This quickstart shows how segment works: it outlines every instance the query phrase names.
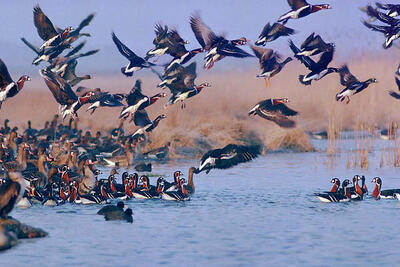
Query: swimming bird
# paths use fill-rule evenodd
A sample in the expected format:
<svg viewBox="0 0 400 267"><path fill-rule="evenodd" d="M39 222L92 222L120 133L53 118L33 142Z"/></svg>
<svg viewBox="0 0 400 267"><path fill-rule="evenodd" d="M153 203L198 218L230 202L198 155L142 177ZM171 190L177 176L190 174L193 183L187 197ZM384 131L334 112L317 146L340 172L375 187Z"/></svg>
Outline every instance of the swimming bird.
<svg viewBox="0 0 400 267"><path fill-rule="evenodd" d="M351 200L351 196L349 191L347 187L350 183L351 182L347 179L343 181L342 186L343 192L328 192L316 194L316 197L322 202L347 202Z"/></svg>
<svg viewBox="0 0 400 267"><path fill-rule="evenodd" d="M278 20L278 22L283 22L281 23L286 24L289 19L296 19L304 17L309 15L315 12L326 9L331 9L331 6L328 4L323 4L313 5L309 4L304 0L287 0L288 3L292 10L282 15Z"/></svg>
<svg viewBox="0 0 400 267"><path fill-rule="evenodd" d="M282 69L288 62L292 61L292 57L288 57L283 61L279 62L281 58L281 57L278 53L271 49L259 48L261 47L253 46L251 44L251 48L256 56L259 60L260 68L262 72L258 75L255 77L264 78L266 83L266 87L269 87L270 81L271 78L279 73Z"/></svg>
<svg viewBox="0 0 400 267"><path fill-rule="evenodd" d="M340 187L340 180L337 178L333 178L331 181L332 184L333 182L333 185L330 191L331 192L333 193L338 192L338 191Z"/></svg>
<svg viewBox="0 0 400 267"><path fill-rule="evenodd" d="M90 96L79 97L74 93L70 85L63 79L58 75L52 72L45 69L41 69L40 73L44 80L47 86L50 90L52 92L53 96L59 105L59 111L62 115L63 121L67 115L77 116L77 112L82 105L86 103Z"/></svg>
<svg viewBox="0 0 400 267"><path fill-rule="evenodd" d="M167 95L164 93L159 93L152 96L151 97L143 95L141 88L141 84L142 84L141 80L136 80L134 87L133 87L129 93L129 94L125 95L125 100L127 104L121 111L120 116L120 118L125 117L125 118L130 115L131 115L132 120L136 111L141 110L148 107L153 104L158 100L161 98L165 97Z"/></svg>
<svg viewBox="0 0 400 267"><path fill-rule="evenodd" d="M24 85L25 81L29 81L31 80L29 76L25 75L21 76L16 83L12 79L4 62L0 59L0 108L1 110L2 103L8 99L15 96L17 94L21 91Z"/></svg>
<svg viewBox="0 0 400 267"><path fill-rule="evenodd" d="M394 91L389 91L389 94L393 97L397 99L400 99L400 94ZM396 77L395 76L395 81L399 91L400 91L400 80Z"/></svg>
<svg viewBox="0 0 400 267"><path fill-rule="evenodd" d="M363 200L363 196L366 192L364 191L362 187L359 186L358 181L362 180L362 177L358 175L355 175L352 180L354 186L350 188L349 187L349 191L351 195L351 199L354 200Z"/></svg>
<svg viewBox="0 0 400 267"><path fill-rule="evenodd" d="M387 199L385 198L391 199L395 198L395 194L400 194L400 189L391 189L381 190L382 185L382 181L381 178L377 177L376 177L370 182L375 183L375 186L372 196L377 200L381 198Z"/></svg>
<svg viewBox="0 0 400 267"><path fill-rule="evenodd" d="M289 43L290 47L293 52L295 57L310 70L310 73L303 75L299 75L299 82L305 85L310 85L313 80L319 80L331 73L338 72L339 70L338 68L328 67L333 58L334 50L335 52L334 46L330 46L329 50L323 53L320 58L318 62L314 62L309 56L301 55L302 53L290 39Z"/></svg>
<svg viewBox="0 0 400 267"><path fill-rule="evenodd" d="M264 46L268 43L266 42L271 42L279 38L279 37L288 36L295 34L296 32L295 30L291 29L280 23L274 23L271 27L271 23L267 23L260 34L258 39L255 43L255 45L260 46Z"/></svg>
<svg viewBox="0 0 400 267"><path fill-rule="evenodd" d="M237 45L243 45L247 44L248 40L244 37L234 40L228 40L221 36L216 35L202 20L198 13L190 17L190 24L193 31L197 40L204 50L208 52L205 58L206 62L204 65L204 69L210 69L213 67L214 63L222 59L227 56L238 57L236 58L253 57L249 53L237 47Z"/></svg>
<svg viewBox="0 0 400 267"><path fill-rule="evenodd" d="M350 102L350 96L354 95L359 93L365 89L372 83L377 83L377 80L375 78L371 78L363 82L359 81L355 76L351 74L346 64L339 69L340 79L341 84L346 87L341 91L341 92L336 95L336 101L343 101L346 97L347 99L346 105Z"/></svg>
<svg viewBox="0 0 400 267"><path fill-rule="evenodd" d="M134 138L144 135L146 132L148 133L155 129L158 125L161 120L166 118L167 117L163 114L157 116L152 122L149 118L147 113L143 108L142 110L136 111L134 115L134 123L135 125L141 127L131 136Z"/></svg>
<svg viewBox="0 0 400 267"><path fill-rule="evenodd" d="M139 70L143 68L149 68L154 65L153 63L149 63L144 59L138 56L131 50L118 39L114 32L112 32L112 38L119 52L125 57L129 60L129 62L127 66L121 68L121 72L125 75L129 77L133 75L134 72Z"/></svg>
<svg viewBox="0 0 400 267"><path fill-rule="evenodd" d="M133 213L132 209L128 208L124 211L118 211L110 213L106 213L104 216L105 220L108 221L117 220L121 220L126 221L132 223L133 221L133 216L132 218Z"/></svg>
<svg viewBox="0 0 400 267"><path fill-rule="evenodd" d="M107 205L101 208L97 213L99 215L106 215L104 214L112 212L117 211L123 211L125 207L126 209L127 207L123 201L119 201L118 200L117 205Z"/></svg>
<svg viewBox="0 0 400 267"><path fill-rule="evenodd" d="M215 168L220 169L226 169L234 166L240 163L247 162L252 160L257 157L261 154L261 146L257 145L245 146L233 144L229 144L223 148L211 150L204 154L201 159L199 167L194 173L199 173L205 170L207 174L211 171L210 170Z"/></svg>
<svg viewBox="0 0 400 267"><path fill-rule="evenodd" d="M272 121L281 127L288 128L296 127L296 122L288 118L288 116L294 116L299 113L289 108L284 104L289 102L289 99L285 98L281 98L279 99L267 99L259 102L250 110L248 114L249 116L254 115L258 115L263 118Z"/></svg>
<svg viewBox="0 0 400 267"><path fill-rule="evenodd" d="M313 56L323 52L327 52L331 51L334 47L334 43L325 43L323 39L322 39L320 35L315 35L314 31L310 36L309 35L303 43L302 43L300 52L299 52L295 55L302 56Z"/></svg>
<svg viewBox="0 0 400 267"><path fill-rule="evenodd" d="M163 188L163 182L161 182L161 193L160 191L161 197L162 199L172 201L186 201L190 200L190 195L186 189L184 185L185 179L183 178L179 180L178 185L178 190L174 191L164 191Z"/></svg>
<svg viewBox="0 0 400 267"><path fill-rule="evenodd" d="M162 188L161 181L163 180L159 179L157 181L157 185L156 187L151 185L148 176L144 175L143 174L140 178L141 186L139 190L136 190L132 191L132 194L135 198L140 199L151 199L160 198L161 188Z"/></svg>

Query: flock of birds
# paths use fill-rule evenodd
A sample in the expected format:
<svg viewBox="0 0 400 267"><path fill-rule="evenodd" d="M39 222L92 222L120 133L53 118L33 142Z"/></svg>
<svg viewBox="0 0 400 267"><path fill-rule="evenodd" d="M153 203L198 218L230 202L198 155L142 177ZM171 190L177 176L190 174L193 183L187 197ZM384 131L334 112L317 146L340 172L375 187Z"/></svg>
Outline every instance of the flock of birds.
<svg viewBox="0 0 400 267"><path fill-rule="evenodd" d="M349 179L345 179L342 183L342 188L341 183L338 178L333 178L330 182L334 184L329 192L324 192L316 194L316 196L320 201L325 202L341 202L356 201L363 200L365 195L368 195L369 191L365 183L365 176L355 175L352 180L352 183ZM382 184L382 178L376 177L370 182L376 184L372 193L372 197L376 200L383 199L392 199L396 198L400 201L400 189L389 189L381 190ZM354 187L348 187L353 183ZM359 185L359 181L361 181L361 186Z"/></svg>
<svg viewBox="0 0 400 267"><path fill-rule="evenodd" d="M11 129L6 123L0 132L0 159L3 168L0 189L0 215L5 218L17 202L24 206L36 201L46 205L56 205L67 202L82 203L104 203L113 198L162 198L172 200L188 200L194 191L193 174L217 168L224 169L253 159L261 153L261 146L243 146L231 144L223 148L209 151L201 159L199 168L189 168L189 183L174 174L175 181L170 183L160 176L156 186L151 186L148 176L124 173L121 184L115 183L115 173L111 173L108 179L98 179L99 172L94 166L94 162L105 163L109 166L130 166L141 142L146 142L146 135L155 129L166 116L162 114L151 120L145 109L168 95L164 91L149 97L142 92L142 82L137 78L130 93L110 93L97 88L93 89L77 86L81 81L91 79L90 75L76 76L77 59L96 54L100 50L95 50L79 53L85 44L85 40L72 48L73 43L82 37L90 37L89 33L82 32L94 18L96 14L90 14L75 28L69 26L63 29L56 26L37 4L33 10L34 24L43 43L39 48L24 38L20 38L36 55L31 64L36 65L47 63L39 72L58 104L62 120L71 115L70 125L59 124L56 119L39 131L30 126L21 136L16 128ZM123 75L131 77L140 69L150 69L160 80L158 88L168 88L171 95L164 107L179 103L185 109L185 100L197 96L204 88L212 86L207 82L195 83L197 62L190 62L198 54L205 53L204 69L210 70L216 63L226 57L244 58L255 56L259 61L261 72L257 77L264 79L268 88L271 78L280 73L287 64L293 60L290 56L285 59L276 51L261 47L281 37L287 37L297 32L285 25L289 20L302 18L316 12L332 8L327 4L312 5L303 0L287 0L291 10L280 17L276 22L265 25L255 44L250 46L254 56L239 47L249 43L246 37L230 40L215 33L203 21L198 13L190 16L190 26L200 46L191 50L186 49L187 42L176 31L160 24L155 25L154 47L148 51L144 57L140 57L124 44L113 31L111 36L116 48L129 63L120 69ZM340 67L329 67L335 53L335 45L324 41L320 35L313 33L298 47L289 39L289 46L295 57L308 69L308 73L299 76L300 83L306 86L333 73L339 73L341 85L346 87L336 95L336 100L350 102L350 96L360 93L377 80L373 78L361 81L352 75L346 64ZM121 125L106 136L86 134L72 126L73 119L78 116L78 110L85 105L89 105L87 110L92 112L101 107L122 107L120 118L122 122L128 119L139 128L133 133L125 136ZM400 20L396 19L399 14L400 5L393 5L376 3L376 7L368 6L364 10L371 18L363 23L371 29L385 33L385 48L389 48L400 35ZM291 117L299 113L287 107L288 97L260 101L249 111L248 115L257 115L284 128L295 127L296 123ZM16 95L30 79L26 74L14 83L4 62L0 59L0 109L3 102ZM158 66L155 59L150 63L149 58L171 55L170 63ZM168 147L164 147L147 153L161 159L168 151ZM385 26L370 24L373 19L383 22ZM392 97L400 98L399 94L391 92ZM162 75L156 68L163 68ZM143 166L138 170L144 170L149 166ZM311 58L320 55L318 60ZM400 81L396 79L400 90ZM72 49L63 55L67 49Z"/></svg>

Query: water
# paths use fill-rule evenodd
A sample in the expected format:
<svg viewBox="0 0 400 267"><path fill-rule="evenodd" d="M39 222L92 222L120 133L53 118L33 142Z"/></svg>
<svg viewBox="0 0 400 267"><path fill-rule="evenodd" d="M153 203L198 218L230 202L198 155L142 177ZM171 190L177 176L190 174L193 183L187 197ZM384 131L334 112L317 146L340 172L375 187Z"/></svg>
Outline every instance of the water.
<svg viewBox="0 0 400 267"><path fill-rule="evenodd" d="M321 203L312 195L316 192L330 189L330 180L333 176L350 178L357 173L366 175L370 193L374 187L369 181L376 175L383 177L383 188L400 187L397 169L390 167L378 168L380 154L379 149L371 154L370 160L375 162L368 171L355 169L345 170L346 156L331 158L322 152L308 153L272 153L246 164L227 170L213 170L207 175L203 173L195 177L196 193L188 203L175 203L159 200L132 200L127 203L134 211L134 224L119 222L105 222L102 216L96 215L99 206L85 206L68 204L54 208L38 206L25 210L15 209L11 215L25 223L44 229L50 233L46 239L24 240L16 247L0 254L0 266L24 266L28 263L38 266L54 266L63 264L85 266L153 266L157 265L198 266L238 266L243 265L266 266L334 266L399 264L400 260L397 238L398 232L397 223L400 219L400 203L396 200L373 200L370 196L362 202L340 203ZM197 161L178 161L154 166L154 173L168 174L171 181L174 169L186 172L190 166L197 165ZM326 141L315 141L315 145L322 149L326 148Z"/></svg>

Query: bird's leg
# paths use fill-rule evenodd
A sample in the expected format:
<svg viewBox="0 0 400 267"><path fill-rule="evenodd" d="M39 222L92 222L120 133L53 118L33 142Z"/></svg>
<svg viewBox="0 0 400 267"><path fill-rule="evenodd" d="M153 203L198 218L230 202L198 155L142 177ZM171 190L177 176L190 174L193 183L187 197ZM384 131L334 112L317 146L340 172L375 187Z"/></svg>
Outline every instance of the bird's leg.
<svg viewBox="0 0 400 267"><path fill-rule="evenodd" d="M155 63L159 60L160 56L156 57L153 61L153 63Z"/></svg>
<svg viewBox="0 0 400 267"><path fill-rule="evenodd" d="M267 88L271 87L270 86L270 77L266 77L268 78L264 78L266 87Z"/></svg>
<svg viewBox="0 0 400 267"><path fill-rule="evenodd" d="M347 96L347 100L346 104L349 104L350 100L349 96Z"/></svg>

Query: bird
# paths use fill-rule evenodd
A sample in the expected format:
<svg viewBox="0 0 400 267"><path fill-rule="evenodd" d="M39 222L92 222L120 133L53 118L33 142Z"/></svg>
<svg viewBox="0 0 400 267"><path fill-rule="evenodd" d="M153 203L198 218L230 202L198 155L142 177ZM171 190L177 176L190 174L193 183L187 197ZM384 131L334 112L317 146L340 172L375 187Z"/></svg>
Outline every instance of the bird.
<svg viewBox="0 0 400 267"><path fill-rule="evenodd" d="M347 179L345 179L342 184L342 188L343 192L327 192L316 194L316 197L322 202L347 202L351 200L351 196L349 191L347 187L350 183L351 182Z"/></svg>
<svg viewBox="0 0 400 267"><path fill-rule="evenodd" d="M389 94L396 99L400 99L400 94L395 91L389 91ZM395 77L395 81L399 91L400 91L400 82L399 78Z"/></svg>
<svg viewBox="0 0 400 267"><path fill-rule="evenodd" d="M266 42L271 42L279 38L279 37L288 36L295 34L297 32L293 29L289 28L282 24L277 22L272 25L269 23L266 24L263 29L259 36L258 40L255 43L255 45L260 46L264 46L268 43Z"/></svg>
<svg viewBox="0 0 400 267"><path fill-rule="evenodd" d="M288 62L292 61L292 57L288 57L283 61L279 62L281 58L281 57L278 53L271 49L260 48L260 47L255 46L251 46L251 48L258 59L259 59L260 69L263 72L255 77L264 78L266 83L266 87L268 88L270 84L270 80L273 76L277 75Z"/></svg>
<svg viewBox="0 0 400 267"><path fill-rule="evenodd" d="M384 49L387 49L391 47L393 43L396 39L400 38L400 20L387 15L375 9L371 6L367 6L367 13L368 15L377 19L382 22L383 22L388 25L377 25L371 24L366 21L363 21L363 24L371 30L383 33L385 36L385 42L383 45Z"/></svg>
<svg viewBox="0 0 400 267"><path fill-rule="evenodd" d="M211 150L204 154L201 159L200 164L198 169L196 169L195 173L199 173L206 170L207 175L210 171L210 170L215 168L220 169L226 169L234 166L240 163L247 162L252 160L257 157L261 154L261 145L252 145L246 146L233 144L229 144L223 148Z"/></svg>
<svg viewBox="0 0 400 267"><path fill-rule="evenodd" d="M382 9L387 11L386 14L387 15L391 17L396 17L400 15L400 4L386 4L388 3L383 4L378 2L374 3L376 4L377 8Z"/></svg>
<svg viewBox="0 0 400 267"><path fill-rule="evenodd" d="M147 60L152 57L156 55L160 56L166 53L169 48L170 42L174 42L174 39L170 36L171 34L167 26L162 26L161 24L157 23L155 26L155 33L156 37L154 38L153 43L155 47L148 51L146 54L145 60ZM189 43L181 39L177 42L184 44ZM153 61L157 61L157 59Z"/></svg>
<svg viewBox="0 0 400 267"><path fill-rule="evenodd" d="M343 65L338 71L340 75L340 80L341 84L346 87L341 91L341 92L336 95L336 101L343 101L346 97L347 99L346 105L350 102L350 96L354 95L359 93L365 89L372 83L377 83L377 80L375 78L371 78L363 82L358 80L355 76L351 74L349 70L347 65Z"/></svg>
<svg viewBox="0 0 400 267"><path fill-rule="evenodd" d="M25 191L26 185L21 173L22 172L9 170L8 173L8 177L4 179L4 178L1 179L0 190L0 218L4 219L8 219L8 214L12 211L15 205L22 197Z"/></svg>
<svg viewBox="0 0 400 267"><path fill-rule="evenodd" d="M12 97L13 97L21 91L23 87L25 82L31 80L29 76L25 75L21 76L16 83L12 79L4 62L0 58L0 110L3 102Z"/></svg>
<svg viewBox="0 0 400 267"><path fill-rule="evenodd" d="M140 188L141 189L135 190L131 193L135 198L140 199L156 199L161 197L160 195L162 187L162 179L159 178L157 181L157 186L154 186L150 185L150 183L149 178L145 175L140 176L140 181L142 184Z"/></svg>
<svg viewBox="0 0 400 267"><path fill-rule="evenodd" d="M329 50L323 53L320 58L318 62L314 62L309 56L301 55L300 51L296 45L290 40L289 45L294 54L295 58L296 58L310 70L310 73L303 75L299 75L299 81L304 85L310 85L313 80L319 80L331 73L339 72L339 68L328 67L333 58L334 50L335 52L334 46L330 46Z"/></svg>
<svg viewBox="0 0 400 267"><path fill-rule="evenodd" d="M310 36L309 35L303 43L302 43L300 52L299 52L295 55L302 56L313 56L323 52L327 52L331 51L334 47L334 43L325 43L323 39L322 39L320 35L315 35L314 31Z"/></svg>
<svg viewBox="0 0 400 267"><path fill-rule="evenodd" d="M282 15L278 20L278 22L283 22L281 23L286 24L289 19L296 19L304 17L309 15L315 12L326 9L331 9L331 6L328 4L323 4L313 5L309 4L304 0L287 0L288 3L292 10Z"/></svg>
<svg viewBox="0 0 400 267"><path fill-rule="evenodd" d="M112 94L108 92L103 91L102 92L100 88L95 88L94 90L90 90L83 96L88 98L85 102L85 104L91 103L89 104L91 104L87 109L87 111L91 111L90 115L91 114L93 114L96 109L100 107L119 107L124 105L120 102L123 100L124 96L123 94Z"/></svg>
<svg viewBox="0 0 400 267"><path fill-rule="evenodd" d="M371 182L376 184L373 192L372 195L376 200L377 200L381 198L387 199L385 198L392 199L396 198L395 194L400 194L400 189L391 189L381 190L382 184L382 179L378 177L374 177Z"/></svg>
<svg viewBox="0 0 400 267"><path fill-rule="evenodd" d="M70 85L63 80L60 76L52 72L45 69L41 69L40 73L44 80L47 86L50 90L52 92L53 96L59 105L59 111L62 115L63 121L67 115L77 116L77 112L82 105L86 103L90 96L78 97L73 91Z"/></svg>
<svg viewBox="0 0 400 267"><path fill-rule="evenodd" d="M132 218L133 213L132 209L128 208L124 211L118 211L110 213L106 213L104 216L104 217L106 221L121 220L131 223L133 222L133 216Z"/></svg>
<svg viewBox="0 0 400 267"><path fill-rule="evenodd" d="M161 120L166 118L167 117L163 114L157 116L152 122L149 118L147 113L143 108L142 110L136 111L134 115L134 123L135 125L140 127L139 129L135 131L131 138L133 138L144 135L146 132L148 133L155 129L158 125Z"/></svg>
<svg viewBox="0 0 400 267"><path fill-rule="evenodd" d="M349 187L349 191L351 195L351 199L354 200L363 200L363 197L366 192L364 191L362 187L359 186L358 181L362 180L362 177L358 175L355 175L352 181L354 186L350 188Z"/></svg>
<svg viewBox="0 0 400 267"><path fill-rule="evenodd" d="M118 39L118 38L113 31L112 33L112 39L118 50L121 54L129 60L129 62L127 66L121 68L121 72L125 75L129 77L131 77L135 71L137 71L143 68L149 68L155 64L149 62L142 58L138 56L131 50Z"/></svg>
<svg viewBox="0 0 400 267"><path fill-rule="evenodd" d="M399 64L396 70L395 74L398 76L400 76L400 64Z"/></svg>
<svg viewBox="0 0 400 267"><path fill-rule="evenodd" d="M248 114L249 116L254 115L258 115L263 118L271 121L284 128L291 128L295 127L296 123L292 120L287 117L290 116L295 116L299 113L289 108L284 104L289 102L289 99L285 98L281 98L277 99L267 99L259 102L250 110Z"/></svg>
<svg viewBox="0 0 400 267"><path fill-rule="evenodd" d="M146 108L153 104L158 100L161 98L166 97L166 93L159 93L149 97L142 94L142 84L141 80L136 80L134 87L133 87L129 93L129 94L125 95L125 100L127 104L121 111L120 116L120 118L126 117L130 115L133 120L134 114L135 112L142 109Z"/></svg>
<svg viewBox="0 0 400 267"><path fill-rule="evenodd" d="M134 167L136 171L141 172L151 172L152 170L152 165L151 163L145 164L147 163L140 163L142 164L138 164Z"/></svg>
<svg viewBox="0 0 400 267"><path fill-rule="evenodd" d="M200 93L203 88L212 86L209 83L205 82L197 86L194 83L197 76L196 71L196 61L185 67L181 66L176 70L176 74L173 76L174 80L170 83L165 84L170 90L172 95L168 101L164 106L166 108L170 105L180 102L182 110L185 106L184 100L192 97Z"/></svg>
<svg viewBox="0 0 400 267"><path fill-rule="evenodd" d="M236 58L252 57L252 55L241 49L236 46L239 45L243 45L247 44L249 40L244 37L238 39L232 40L228 40L221 36L216 35L202 20L198 13L190 17L190 24L193 31L197 40L204 50L208 52L205 58L206 62L204 65L204 69L210 69L213 67L214 63L222 59L227 56L238 57Z"/></svg>
<svg viewBox="0 0 400 267"><path fill-rule="evenodd" d="M181 178L183 179L179 179L178 183L178 187L176 191L164 191L163 188L163 180L161 183L161 193L160 191L161 197L162 199L172 201L186 201L190 200L190 195L186 189L184 184L185 180L185 179Z"/></svg>
<svg viewBox="0 0 400 267"><path fill-rule="evenodd" d="M332 184L333 182L333 185L330 191L330 192L335 193L333 192L338 192L338 191L340 188L340 180L337 178L333 178L331 181Z"/></svg>

